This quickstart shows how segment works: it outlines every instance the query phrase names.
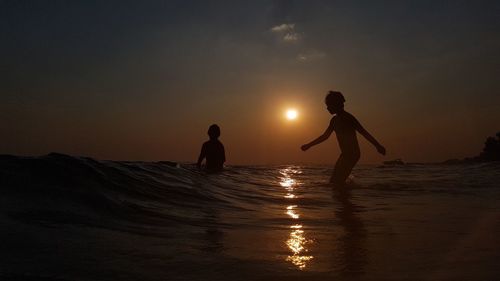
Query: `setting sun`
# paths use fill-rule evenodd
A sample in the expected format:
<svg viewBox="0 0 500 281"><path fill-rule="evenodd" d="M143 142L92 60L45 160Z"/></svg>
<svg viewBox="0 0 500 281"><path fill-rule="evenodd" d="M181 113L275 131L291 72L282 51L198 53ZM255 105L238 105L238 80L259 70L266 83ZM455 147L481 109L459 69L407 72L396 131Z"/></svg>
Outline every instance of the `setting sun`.
<svg viewBox="0 0 500 281"><path fill-rule="evenodd" d="M286 118L289 120L293 120L297 118L298 117L298 113L297 110L293 109L288 109L286 112Z"/></svg>

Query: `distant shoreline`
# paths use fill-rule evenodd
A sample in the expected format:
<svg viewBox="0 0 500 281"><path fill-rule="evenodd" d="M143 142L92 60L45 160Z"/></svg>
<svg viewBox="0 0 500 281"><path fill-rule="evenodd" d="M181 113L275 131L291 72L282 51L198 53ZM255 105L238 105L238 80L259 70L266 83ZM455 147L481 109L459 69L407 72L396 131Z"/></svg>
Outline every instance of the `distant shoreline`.
<svg viewBox="0 0 500 281"><path fill-rule="evenodd" d="M176 166L188 164L192 164L193 163L182 161L158 160L147 161L141 160L124 160L102 159L80 155L73 155L57 152L50 152L50 153L39 155L22 155L8 154L6 153L0 154L0 158L8 158L12 157L21 158L40 158L47 157L70 158L80 158L101 161L126 162L147 162L163 164L170 166ZM498 159L486 159L480 156L470 157L460 159L448 159L444 161L430 162L402 162L399 164L377 163L361 163L358 165L372 165L395 166L418 165L456 165L467 164L490 163L500 162ZM279 164L230 164L230 166L265 166L296 165L316 165L333 166L335 163L283 163ZM391 161L383 161L386 162L393 162Z"/></svg>

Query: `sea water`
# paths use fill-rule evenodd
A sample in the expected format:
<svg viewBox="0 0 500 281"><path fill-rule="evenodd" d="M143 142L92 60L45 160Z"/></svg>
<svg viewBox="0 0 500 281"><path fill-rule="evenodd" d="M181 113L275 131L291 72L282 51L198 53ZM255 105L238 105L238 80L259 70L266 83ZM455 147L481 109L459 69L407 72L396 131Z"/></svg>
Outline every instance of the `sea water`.
<svg viewBox="0 0 500 281"><path fill-rule="evenodd" d="M57 154L39 157L0 156L0 280L500 280L500 163L447 165L358 165L351 176L352 182L346 189L331 188L327 183L333 166L301 165L254 166L228 166L222 174L204 174L191 165L172 165L166 162L131 162L103 161Z"/></svg>

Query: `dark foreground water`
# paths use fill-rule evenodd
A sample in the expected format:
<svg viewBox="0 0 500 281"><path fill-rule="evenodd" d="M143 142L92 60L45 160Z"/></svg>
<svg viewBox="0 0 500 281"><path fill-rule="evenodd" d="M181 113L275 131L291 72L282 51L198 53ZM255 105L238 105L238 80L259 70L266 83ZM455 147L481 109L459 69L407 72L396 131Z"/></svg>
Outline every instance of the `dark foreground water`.
<svg viewBox="0 0 500 281"><path fill-rule="evenodd" d="M57 154L34 158L0 156L0 280L285 280L500 280L500 164L373 166L358 166L354 172L354 183L351 192L334 191L326 184L332 167L291 165L281 166L231 166L221 175L204 175L189 166L175 167L165 163L97 161L89 158L78 158Z"/></svg>

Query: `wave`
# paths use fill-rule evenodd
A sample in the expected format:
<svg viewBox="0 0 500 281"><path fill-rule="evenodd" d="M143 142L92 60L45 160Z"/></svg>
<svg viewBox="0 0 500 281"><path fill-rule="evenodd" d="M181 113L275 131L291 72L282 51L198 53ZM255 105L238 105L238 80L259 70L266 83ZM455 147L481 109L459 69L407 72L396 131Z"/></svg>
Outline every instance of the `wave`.
<svg viewBox="0 0 500 281"><path fill-rule="evenodd" d="M277 213L275 209L289 203L286 182L291 180L301 188L294 191L302 207L312 209L331 204L331 190L325 183L332 171L332 167L291 165L281 166L230 166L224 173L216 175L204 174L191 165L179 165L173 162L101 161L86 157L75 157L62 154L53 153L40 157L0 156L0 175L2 210L11 219L47 225L81 225L90 227L109 228L133 232L164 235L173 228L205 226L217 223L219 227L242 227L256 222L251 220L254 213ZM355 189L366 190L380 194L384 192L405 195L426 192L464 193L498 187L499 164L495 163L458 165L366 166L360 165L354 172ZM231 220L212 220L221 213L231 214Z"/></svg>
<svg viewBox="0 0 500 281"><path fill-rule="evenodd" d="M230 209L238 208L233 196L228 195L221 189L216 190L214 183L194 170L172 166L171 162L158 162L154 163L136 162L99 161L85 157L73 157L61 154L52 153L41 157L0 156L0 179L4 208L11 218L32 222L45 223L81 224L100 227L125 228L144 226L170 226L177 223L198 225L206 222L201 206L222 207Z"/></svg>

